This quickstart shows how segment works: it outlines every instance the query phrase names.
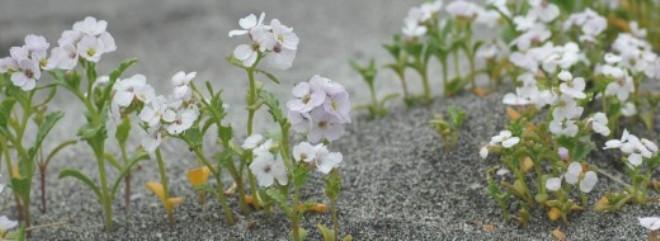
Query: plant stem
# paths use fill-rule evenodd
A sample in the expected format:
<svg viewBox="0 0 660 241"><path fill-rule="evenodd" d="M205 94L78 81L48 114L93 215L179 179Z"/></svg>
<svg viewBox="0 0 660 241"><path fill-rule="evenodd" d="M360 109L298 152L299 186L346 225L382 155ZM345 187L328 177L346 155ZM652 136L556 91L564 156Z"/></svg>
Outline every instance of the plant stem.
<svg viewBox="0 0 660 241"><path fill-rule="evenodd" d="M166 171L166 167L159 147L156 150L156 157L159 170L160 180L163 189L165 200L164 206L165 204L165 208L170 225L174 225L174 221L173 208L166 206L170 205L168 200L169 198L169 183Z"/></svg>
<svg viewBox="0 0 660 241"><path fill-rule="evenodd" d="M246 69L247 74L249 82L247 104L248 111L247 132L247 136L253 135L253 123L255 114L257 110L257 105L256 107L257 99L257 92L256 81L254 77L255 67L257 62L251 67ZM250 188L253 194L253 203L256 208L261 207L261 201L257 187L256 182L256 177L252 173L248 171L248 177ZM252 159L251 154L248 158L248 163L251 163Z"/></svg>
<svg viewBox="0 0 660 241"><path fill-rule="evenodd" d="M409 94L406 77L405 76L405 70L403 70L399 72L399 71L396 72L401 82L403 91L404 99L405 99L409 98Z"/></svg>
<svg viewBox="0 0 660 241"><path fill-rule="evenodd" d="M228 223L232 226L235 222L234 219L233 214L228 204L226 197L224 193L224 184L221 175L220 170L213 167L203 154L200 149L201 148L197 147L192 149L196 155L201 162L208 167L211 172L215 178L217 183L217 187L216 190L218 197L220 203L224 212L225 217Z"/></svg>
<svg viewBox="0 0 660 241"><path fill-rule="evenodd" d="M129 210L130 206L131 186L131 170L127 170L127 172L124 178L125 189L124 192L124 200L125 210ZM121 155L125 165L128 165L128 155L127 155L125 143L119 143L120 151L121 151Z"/></svg>
<svg viewBox="0 0 660 241"><path fill-rule="evenodd" d="M39 177L40 182L41 202L41 212L46 214L47 206L46 192L45 183L46 171L47 167L45 166L41 166L40 164L39 168L39 172L40 178Z"/></svg>
<svg viewBox="0 0 660 241"><path fill-rule="evenodd" d="M445 97L450 96L454 93L452 93L450 92L449 87L450 80L448 78L448 68L447 57L445 56L443 56L440 60L442 67L442 72L443 90Z"/></svg>
<svg viewBox="0 0 660 241"><path fill-rule="evenodd" d="M107 182L105 166L105 159L103 155L104 151L104 145L103 141L95 148L95 153L98 165L99 172L99 176L101 187L101 195L102 195L101 199L103 211L105 219L105 227L106 231L111 231L113 223L112 222L112 198L110 195L108 186Z"/></svg>

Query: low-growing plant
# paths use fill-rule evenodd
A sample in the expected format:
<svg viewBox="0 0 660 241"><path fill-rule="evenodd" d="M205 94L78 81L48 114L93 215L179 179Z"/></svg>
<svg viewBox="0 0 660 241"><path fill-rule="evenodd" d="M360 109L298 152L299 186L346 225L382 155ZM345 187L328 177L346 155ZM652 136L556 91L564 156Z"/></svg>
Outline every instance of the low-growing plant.
<svg viewBox="0 0 660 241"><path fill-rule="evenodd" d="M603 35L607 27L607 20L591 9L563 16L556 4L532 1L524 4L523 10L505 5L494 6L514 31L509 60L515 68L509 70L514 81L520 85L515 91L504 96L503 103L512 106L506 110L511 121L504 130L479 151L483 159L491 152L498 152L500 164L490 169L487 174L489 193L504 211L504 216L509 219L511 209L515 207L517 211L516 219L523 225L527 224L532 208L541 207L545 209L549 219L567 221L569 214L584 210L589 204L587 196L598 182L598 174L610 178L614 177L593 163L588 163L589 154L597 149L591 133L607 136L617 132L622 118L632 118L652 110L654 99L639 88L644 78L652 78L656 75L652 66L657 58L649 44L634 35L621 33L611 40ZM595 203L595 209L602 211L616 210L626 203L634 202L641 204L647 203L646 197L650 174L627 164L631 184L614 179L625 187L625 191L610 193ZM607 147L616 148L616 144L639 139L624 131L624 139L608 142ZM654 144L647 140L645 158L650 158L649 164L655 162L651 155ZM639 156L633 155L633 160L641 162ZM635 146L640 151L644 145Z"/></svg>
<svg viewBox="0 0 660 241"><path fill-rule="evenodd" d="M371 104L358 105L355 109L368 109L370 118L379 118L385 116L387 112L386 102L398 96L398 94L394 93L385 95L381 100L377 96L375 86L375 80L378 70L375 63L375 59L371 59L368 65L362 66L354 60L350 61L352 68L359 73L367 85L370 93Z"/></svg>
<svg viewBox="0 0 660 241"><path fill-rule="evenodd" d="M0 149L5 160L8 173L10 177L10 186L14 194L19 218L23 223L24 227L29 228L31 221L30 208L33 183L37 168L39 167L43 212L46 206L45 199L46 192L45 183L46 168L50 159L63 148L75 142L66 140L50 151L44 156L43 142L56 124L64 116L63 112L49 110L49 104L55 96L57 85L40 81L43 73L52 70L53 66L48 60L48 50L49 44L44 37L35 35L27 35L23 46L18 46L10 48L10 56L0 59L0 86L3 96L0 106ZM37 132L28 133L28 130L36 127ZM34 138L27 138L29 134L36 134ZM26 143L29 139L33 140L31 145Z"/></svg>
<svg viewBox="0 0 660 241"><path fill-rule="evenodd" d="M460 128L462 127L466 117L465 111L459 107L455 106L449 106L447 109L447 117L442 114L435 114L429 122L430 124L443 139L443 147L448 150L455 145L458 141Z"/></svg>

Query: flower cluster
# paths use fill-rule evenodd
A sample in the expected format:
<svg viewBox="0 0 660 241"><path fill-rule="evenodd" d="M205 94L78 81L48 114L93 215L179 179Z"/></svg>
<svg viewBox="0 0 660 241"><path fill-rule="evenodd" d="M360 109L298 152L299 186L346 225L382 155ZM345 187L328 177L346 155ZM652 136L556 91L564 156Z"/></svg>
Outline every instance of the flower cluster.
<svg viewBox="0 0 660 241"><path fill-rule="evenodd" d="M273 139L265 139L261 134L255 134L248 137L243 143L242 148L251 151L255 157L249 167L252 173L256 176L259 186L264 187L270 187L275 183L275 179L281 185L288 185L288 174L282 158L277 154L272 152L273 146Z"/></svg>
<svg viewBox="0 0 660 241"><path fill-rule="evenodd" d="M293 28L288 27L284 25L277 19L272 19L269 25L264 24L265 13L261 13L259 17L253 14L251 14L239 20L239 24L241 29L229 31L229 37L247 35L252 43L246 44L242 44L236 47L233 53L234 57L242 62L245 67L253 67L262 57L268 66L279 69L287 69L291 67L297 52L299 41L298 36L293 32Z"/></svg>
<svg viewBox="0 0 660 241"><path fill-rule="evenodd" d="M566 173L561 177L553 177L546 180L545 185L546 189L554 192L558 191L561 187L562 181L562 177L568 184L575 185L579 183L578 187L580 191L584 193L588 193L592 191L598 181L597 174L593 171L584 171L582 163L576 162L572 162L568 167Z"/></svg>
<svg viewBox="0 0 660 241"><path fill-rule="evenodd" d="M351 123L350 111L351 107L349 95L345 88L341 85L327 78L315 74L309 81L300 82L292 89L292 93L295 98L286 103L288 110L288 118L296 132L302 133L306 133L309 140L314 143L324 140L333 141L341 137L344 133L344 124Z"/></svg>
<svg viewBox="0 0 660 241"><path fill-rule="evenodd" d="M66 70L70 70L76 67L80 58L84 59L90 62L96 63L100 61L103 54L114 52L117 48L114 39L111 34L107 32L107 22L104 20L98 20L93 17L86 17L84 20L74 23L72 30L64 31L58 41L58 47L51 49L51 56L48 60L48 64L54 68Z"/></svg>
<svg viewBox="0 0 660 241"><path fill-rule="evenodd" d="M0 59L0 74L8 73L13 84L25 91L33 90L36 86L36 82L40 79L43 70L52 68L52 64L49 64L48 55L48 50L50 45L43 36L33 35L27 35L24 40L24 46L19 46L11 47L10 52L10 56Z"/></svg>
<svg viewBox="0 0 660 241"><path fill-rule="evenodd" d="M644 159L650 159L658 154L658 146L653 142L645 138L639 138L636 136L631 134L625 129L620 139L613 139L606 142L604 149L618 149L626 155L626 159L629 164L635 167L638 167L644 163Z"/></svg>

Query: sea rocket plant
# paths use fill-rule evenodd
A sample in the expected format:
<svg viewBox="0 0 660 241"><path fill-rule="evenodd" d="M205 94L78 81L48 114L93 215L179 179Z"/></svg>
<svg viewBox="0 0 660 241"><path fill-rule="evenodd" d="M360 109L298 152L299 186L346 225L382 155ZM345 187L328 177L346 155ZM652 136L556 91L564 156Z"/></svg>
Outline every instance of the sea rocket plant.
<svg viewBox="0 0 660 241"><path fill-rule="evenodd" d="M519 144L510 149L490 144L480 150L481 157L486 158L491 149L497 152L501 161L515 175L513 184L504 178L497 184L494 177L488 176L489 192L504 210L507 218L510 207L509 198L513 196L523 203L518 212L518 220L526 224L531 205L535 203L543 204L551 220L566 219L569 213L581 210L589 203L585 194L591 192L598 179L597 173L606 173L595 166L586 162L590 152L596 148L591 136L595 133L606 137L617 132L620 116L635 116L640 103L649 103L638 90L641 79L655 77L648 68L657 58L646 42L623 32L611 42L603 35L608 27L605 18L593 10L588 8L581 12L570 15L561 27L558 20L565 19L556 5L542 1L529 1L527 13L518 13L514 10L502 11L508 6L498 7L498 12L512 21L507 21L516 35L509 43L513 51L508 60L517 68L510 71L513 79L519 85L514 92L504 95L503 103L510 106L506 111L512 121L507 128L516 136L520 136ZM640 203L644 203L644 197L636 187L624 193L610 194L596 204L596 210L610 210L619 207L633 197ZM571 199L569 187L561 183L575 185L580 192L581 205ZM641 164L641 151L631 154L633 163ZM536 181L532 183L525 177L525 173L533 170ZM603 51L604 47L612 45L613 54ZM634 60L625 62L622 53ZM631 181L640 180L631 172ZM545 118L536 118L535 114L546 114ZM564 35L556 34L562 31L569 31ZM513 18L504 12L515 13ZM611 141L613 149L618 144ZM499 135L492 139L501 139ZM535 189L529 185L538 185Z"/></svg>

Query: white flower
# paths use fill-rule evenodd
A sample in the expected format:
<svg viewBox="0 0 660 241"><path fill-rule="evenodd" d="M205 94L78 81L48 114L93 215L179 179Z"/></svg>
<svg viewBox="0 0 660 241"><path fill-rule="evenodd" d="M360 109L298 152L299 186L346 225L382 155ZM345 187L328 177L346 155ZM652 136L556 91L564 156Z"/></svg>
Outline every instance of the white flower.
<svg viewBox="0 0 660 241"><path fill-rule="evenodd" d="M148 85L146 82L146 76L139 74L137 74L129 78L120 80L119 79L113 87L115 92L112 101L113 104L120 107L126 107L130 106L135 99L144 103L149 103L155 96L155 91L152 86Z"/></svg>
<svg viewBox="0 0 660 241"><path fill-rule="evenodd" d="M458 0L452 2L447 5L446 10L449 14L456 17L468 19L472 19L476 17L477 15L482 9L481 7L471 2L466 1L462 0Z"/></svg>
<svg viewBox="0 0 660 241"><path fill-rule="evenodd" d="M565 136L572 137L576 136L579 130L574 120L570 119L560 118L559 119L555 118L550 122L549 126L550 132L556 135L561 136Z"/></svg>
<svg viewBox="0 0 660 241"><path fill-rule="evenodd" d="M641 38L646 38L647 34L647 30L640 27L638 23L635 21L631 21L629 24L630 30L632 34L636 37Z"/></svg>
<svg viewBox="0 0 660 241"><path fill-rule="evenodd" d="M199 114L198 110L194 108L187 108L182 110L178 110L174 119L166 128L168 132L172 135L177 135L182 133L190 128L198 118Z"/></svg>
<svg viewBox="0 0 660 241"><path fill-rule="evenodd" d="M605 147L602 149L611 149L618 148L622 152L628 155L626 159L632 166L636 167L640 166L643 162L645 158L650 158L657 153L657 146L649 140L642 138L641 140L636 136L631 134L625 129L621 138L609 140L605 143Z"/></svg>
<svg viewBox="0 0 660 241"><path fill-rule="evenodd" d="M637 114L637 110L635 104L632 102L627 102L625 103L624 103L621 109L621 114L627 117L629 117L633 116Z"/></svg>
<svg viewBox="0 0 660 241"><path fill-rule="evenodd" d="M605 91L605 96L615 96L621 101L626 101L629 97L631 93L635 91L634 84L632 79L629 75L624 75L624 77L615 80L608 84Z"/></svg>
<svg viewBox="0 0 660 241"><path fill-rule="evenodd" d="M144 106L139 115L140 120L141 120L148 124L148 126L153 127L160 126L161 120L168 123L175 121L176 114L169 104L167 99L163 96L158 96L151 101L148 105Z"/></svg>
<svg viewBox="0 0 660 241"><path fill-rule="evenodd" d="M100 60L101 56L104 52L103 51L104 48L103 43L100 39L90 36L84 36L76 46L78 55L84 58L89 61L97 63Z"/></svg>
<svg viewBox="0 0 660 241"><path fill-rule="evenodd" d="M295 160L299 162L311 163L315 161L317 152L316 153L316 149L314 146L307 142L302 142L293 147L293 155Z"/></svg>
<svg viewBox="0 0 660 241"><path fill-rule="evenodd" d="M22 59L17 61L18 65L18 71L12 73L11 78L13 84L18 87L25 91L30 91L36 87L36 82L41 76L41 70L39 66L39 63L30 59Z"/></svg>
<svg viewBox="0 0 660 241"><path fill-rule="evenodd" d="M478 11L477 17L475 21L477 23L482 24L490 28L494 28L497 24L499 19L500 19L500 15L497 11L493 10L488 10L481 8Z"/></svg>
<svg viewBox="0 0 660 241"><path fill-rule="evenodd" d="M427 27L419 24L418 22L414 20L408 20L407 18L405 22L404 20L404 26L402 29L403 36L407 39L412 40L420 38L425 35L427 31Z"/></svg>
<svg viewBox="0 0 660 241"><path fill-rule="evenodd" d="M560 92L573 98L579 99L583 99L586 98L586 94L584 92L585 86L586 86L584 78L578 77L560 84Z"/></svg>
<svg viewBox="0 0 660 241"><path fill-rule="evenodd" d="M234 51L233 54L234 57L242 62L244 66L249 67L253 65L256 61L259 55L259 51L258 46L245 44L240 44L242 45L237 46Z"/></svg>
<svg viewBox="0 0 660 241"><path fill-rule="evenodd" d="M575 13L570 16L564 23L564 29L568 29L574 26L580 27L582 33L583 34L579 37L580 41L585 41L594 42L597 36L604 31L607 27L607 20L591 9L588 8L584 11L579 13Z"/></svg>
<svg viewBox="0 0 660 241"><path fill-rule="evenodd" d="M249 167L251 171L255 176L257 180L258 185L262 187L269 187L275 183L275 179L281 185L285 185L288 183L288 179L286 169L282 159L269 152L260 152L255 158L252 162Z"/></svg>
<svg viewBox="0 0 660 241"><path fill-rule="evenodd" d="M486 159L487 158L489 153L488 146L488 145L481 147L479 153L479 154L482 159Z"/></svg>
<svg viewBox="0 0 660 241"><path fill-rule="evenodd" d="M578 183L579 178L582 172L582 166L583 165L578 162L572 162L568 167L568 168L564 176L564 180L565 179L567 183L574 185Z"/></svg>
<svg viewBox="0 0 660 241"><path fill-rule="evenodd" d="M520 139L519 137L512 136L511 132L507 130L503 130L498 133L498 135L492 137L490 141L489 145L498 145L498 144L505 148L510 148L514 146L519 143Z"/></svg>
<svg viewBox="0 0 660 241"><path fill-rule="evenodd" d="M75 46L70 44L62 45L63 46L56 47L51 50L51 55L48 61L47 69L55 69L72 70L78 63L79 55Z"/></svg>
<svg viewBox="0 0 660 241"><path fill-rule="evenodd" d="M343 158L342 154L338 152L329 152L324 144L319 144L315 147L316 151L316 155L317 159L315 164L318 171L324 174L327 174L335 168L342 162Z"/></svg>
<svg viewBox="0 0 660 241"><path fill-rule="evenodd" d="M490 59L495 58L498 52L498 46L495 44L490 43L483 46L478 49L476 55L479 59Z"/></svg>
<svg viewBox="0 0 660 241"><path fill-rule="evenodd" d="M312 111L310 115L312 122L311 127L309 131L307 136L309 140L314 143L318 142L324 139L329 141L333 141L339 139L344 133L344 128L341 120L334 115L325 111L321 109L317 109Z"/></svg>
<svg viewBox="0 0 660 241"><path fill-rule="evenodd" d="M582 115L584 108L578 105L576 101L570 97L566 96L561 96L558 103L557 107L553 110L552 114L553 118L558 120L565 119L573 119L578 118Z"/></svg>
<svg viewBox="0 0 660 241"><path fill-rule="evenodd" d="M660 217L646 217L642 218L638 218L640 225L646 228L650 231L655 231L660 230Z"/></svg>
<svg viewBox="0 0 660 241"><path fill-rule="evenodd" d="M568 149L564 147L559 147L558 149L558 153L559 157L563 160L568 160L570 157L570 153Z"/></svg>
<svg viewBox="0 0 660 241"><path fill-rule="evenodd" d="M583 179L580 181L579 186L580 191L585 192L583 193L588 193L592 191L598 181L598 178L596 173L592 171L587 171L584 175Z"/></svg>
<svg viewBox="0 0 660 241"><path fill-rule="evenodd" d="M287 69L291 67L296 54L297 47L299 43L299 37L293 32L293 28L288 27L284 25L277 19L272 19L270 26L272 32L271 36L267 35L263 35L270 39L268 41L272 42L272 46L263 46L272 52L266 56L265 60L268 65L280 69Z"/></svg>
<svg viewBox="0 0 660 241"><path fill-rule="evenodd" d="M517 46L518 50L526 50L530 48L534 43L542 43L551 37L551 32L546 28L542 25L534 25L533 27L516 38L510 43Z"/></svg>
<svg viewBox="0 0 660 241"><path fill-rule="evenodd" d="M18 226L18 222L11 220L7 217L5 216L0 216L0 233L5 232L6 232L15 228Z"/></svg>
<svg viewBox="0 0 660 241"><path fill-rule="evenodd" d="M307 142L302 142L293 147L293 151L294 159L299 162L303 162L308 164L315 168L318 171L324 174L327 174L333 169L341 162L343 158L341 153L335 152L329 152L325 145L321 143L314 146Z"/></svg>
<svg viewBox="0 0 660 241"><path fill-rule="evenodd" d="M562 179L559 177L553 177L548 179L547 179L545 183L545 186L548 191L558 191L561 187Z"/></svg>
<svg viewBox="0 0 660 241"><path fill-rule="evenodd" d="M327 95L324 90L322 80L320 76L315 76L308 82L301 82L295 86L292 90L292 94L296 98L287 102L287 106L289 110L303 113L307 113L316 107L321 106L324 102Z"/></svg>
<svg viewBox="0 0 660 241"><path fill-rule="evenodd" d="M295 111L289 110L287 113L287 118L291 124L294 131L298 133L304 133L308 132L311 127L311 118L308 113L303 113Z"/></svg>
<svg viewBox="0 0 660 241"><path fill-rule="evenodd" d="M608 125L608 120L607 116L603 113L601 112L597 112L599 113L595 113L592 117L588 119L588 123L590 123L593 131L600 134L604 136L609 136L610 132L611 132L607 125Z"/></svg>
<svg viewBox="0 0 660 241"><path fill-rule="evenodd" d="M162 142L162 134L161 129L157 126L153 126L155 127L150 127L147 131L147 137L143 138L141 143L143 148L149 153L153 154L158 147L159 147Z"/></svg>
<svg viewBox="0 0 660 241"><path fill-rule="evenodd" d="M258 20L255 14L251 14L239 20L239 26L243 29L236 30L232 30L228 33L229 37L231 37L243 35L247 34L254 28L262 25L265 17L265 13L263 11L259 16Z"/></svg>
<svg viewBox="0 0 660 241"><path fill-rule="evenodd" d="M254 134L246 138L241 146L244 149L250 150L255 148L260 145L264 142L264 138L262 135L258 134Z"/></svg>
<svg viewBox="0 0 660 241"><path fill-rule="evenodd" d="M192 95L192 90L189 85L192 80L196 77L197 72L192 72L186 73L182 71L178 71L171 79L171 81L174 86L173 95L176 99L183 100L188 100Z"/></svg>
<svg viewBox="0 0 660 241"><path fill-rule="evenodd" d="M88 16L82 21L76 22L73 26L73 30L76 31L89 35L93 36L97 36L105 32L107 27L107 22L103 20L97 21L94 17L90 17Z"/></svg>
<svg viewBox="0 0 660 241"><path fill-rule="evenodd" d="M544 0L530 0L528 1L532 8L529 12L540 20L547 23L552 21L559 16L560 12L559 8L555 4L549 3Z"/></svg>

